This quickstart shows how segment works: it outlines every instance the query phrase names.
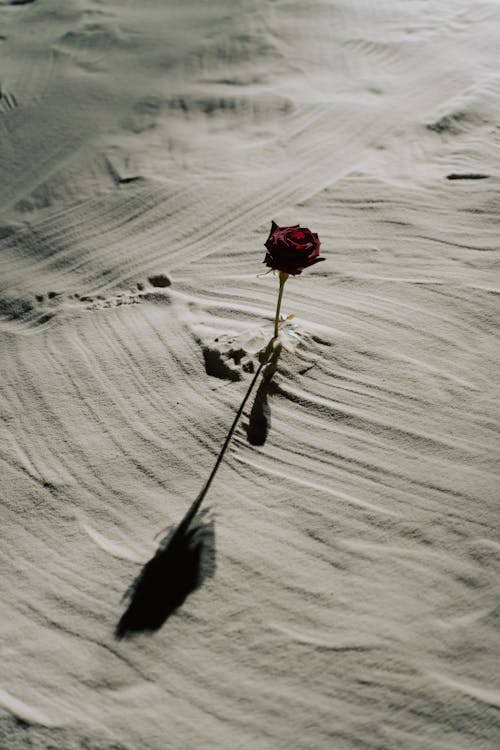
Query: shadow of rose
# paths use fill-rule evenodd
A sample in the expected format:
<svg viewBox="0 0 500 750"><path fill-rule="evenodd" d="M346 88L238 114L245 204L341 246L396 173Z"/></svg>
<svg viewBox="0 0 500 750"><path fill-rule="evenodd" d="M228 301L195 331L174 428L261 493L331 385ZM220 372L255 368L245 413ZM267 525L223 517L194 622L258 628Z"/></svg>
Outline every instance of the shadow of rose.
<svg viewBox="0 0 500 750"><path fill-rule="evenodd" d="M273 378L277 370L280 355L282 350L281 346L277 346L274 350L270 359L263 373L261 382L257 390L253 404L251 409L246 427L247 439L250 444L256 446L261 446L265 444L271 427L271 412L269 404L269 396L277 392L277 387L273 381Z"/></svg>
<svg viewBox="0 0 500 750"><path fill-rule="evenodd" d="M214 575L216 566L215 539L215 527L213 519L206 520L207 508L198 515L187 528L182 525L170 529L168 534L163 538L154 556L148 561L124 596L128 604L115 629L115 636L118 640L139 633L154 632L161 628L167 620L184 602L188 595L201 586L205 579Z"/></svg>

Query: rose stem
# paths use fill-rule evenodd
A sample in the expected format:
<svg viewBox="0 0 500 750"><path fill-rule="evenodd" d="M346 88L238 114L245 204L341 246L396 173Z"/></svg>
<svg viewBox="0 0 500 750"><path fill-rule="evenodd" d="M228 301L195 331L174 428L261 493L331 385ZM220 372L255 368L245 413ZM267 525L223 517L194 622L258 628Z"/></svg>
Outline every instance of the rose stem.
<svg viewBox="0 0 500 750"><path fill-rule="evenodd" d="M285 283L289 276L289 274L281 271L279 273L279 291L276 310L274 326L274 338L278 338L278 328L280 311L284 288Z"/></svg>
<svg viewBox="0 0 500 750"><path fill-rule="evenodd" d="M266 351L243 399L237 412L209 477L199 494L188 510L178 527L175 534L181 534L187 529L199 509L204 498L221 463L232 436L251 392L264 366L268 363L270 355L269 349L273 341L278 337L278 329L279 317L284 287L289 275L285 272L279 271L279 291L275 318L274 331L274 338L270 341Z"/></svg>

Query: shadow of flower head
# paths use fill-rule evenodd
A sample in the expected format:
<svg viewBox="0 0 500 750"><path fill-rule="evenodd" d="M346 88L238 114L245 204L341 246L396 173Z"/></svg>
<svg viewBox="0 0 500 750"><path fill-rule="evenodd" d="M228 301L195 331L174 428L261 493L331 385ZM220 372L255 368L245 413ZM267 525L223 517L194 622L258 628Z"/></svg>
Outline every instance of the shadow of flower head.
<svg viewBox="0 0 500 750"><path fill-rule="evenodd" d="M142 632L152 632L157 631L194 590L201 586L205 579L214 575L215 569L215 531L213 519L205 520L208 509L203 511L188 525L182 523L177 527L171 529L161 542L155 554L145 565L125 595L128 605L117 625L115 631L116 638L120 639Z"/></svg>

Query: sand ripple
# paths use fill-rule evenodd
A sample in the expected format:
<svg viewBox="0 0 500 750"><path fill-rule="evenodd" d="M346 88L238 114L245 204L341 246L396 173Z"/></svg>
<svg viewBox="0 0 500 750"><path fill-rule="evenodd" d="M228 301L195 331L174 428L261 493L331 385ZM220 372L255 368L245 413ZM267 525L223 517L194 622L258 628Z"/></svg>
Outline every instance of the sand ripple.
<svg viewBox="0 0 500 750"><path fill-rule="evenodd" d="M500 21L497 4L393 2L238 3L229 16L224 3L170 5L151 0L140 3L0 4L2 79L0 106L0 344L3 602L0 745L11 748L178 748L493 749L498 744L498 580L500 569L498 526L498 255L499 203L497 38ZM271 334L277 279L262 273L263 242L272 218L282 224L301 222L319 232L327 261L287 284L283 311L294 314L304 339L295 353L284 352L272 385L246 413L208 497L216 527L217 569L157 634L117 643L113 636L124 594L168 526L178 522L204 482L255 368L258 348Z"/></svg>

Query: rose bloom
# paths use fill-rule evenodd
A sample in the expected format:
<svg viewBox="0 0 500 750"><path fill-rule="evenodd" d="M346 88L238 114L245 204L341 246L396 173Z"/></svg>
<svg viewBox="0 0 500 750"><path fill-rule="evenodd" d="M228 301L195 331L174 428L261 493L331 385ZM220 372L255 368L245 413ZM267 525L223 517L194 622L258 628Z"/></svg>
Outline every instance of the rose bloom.
<svg viewBox="0 0 500 750"><path fill-rule="evenodd" d="M318 235L312 232L307 228L302 228L298 225L287 227L279 227L273 220L271 230L265 245L267 251L263 262L272 269L291 275L298 275L306 268L326 259L319 256L320 242Z"/></svg>

